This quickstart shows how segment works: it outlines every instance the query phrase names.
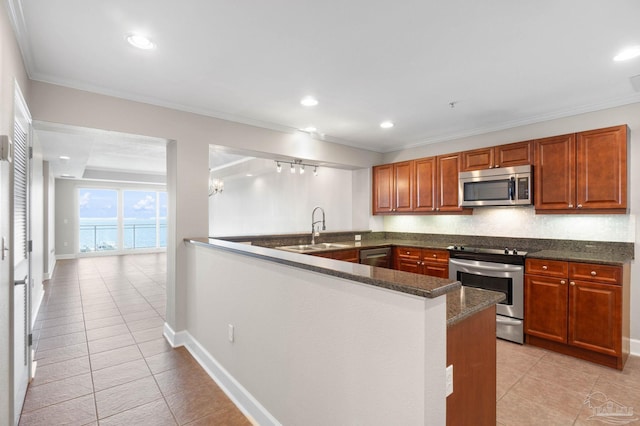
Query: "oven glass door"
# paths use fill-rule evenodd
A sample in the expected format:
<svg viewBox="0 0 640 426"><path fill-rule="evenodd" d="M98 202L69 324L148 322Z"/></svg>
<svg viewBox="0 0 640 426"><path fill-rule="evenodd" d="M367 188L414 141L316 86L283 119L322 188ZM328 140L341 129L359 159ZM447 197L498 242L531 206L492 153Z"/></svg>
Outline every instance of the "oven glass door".
<svg viewBox="0 0 640 426"><path fill-rule="evenodd" d="M513 279L511 278L498 277L483 275L472 274L459 271L457 273L457 280L461 282L465 286L472 287L504 293L506 297L505 301L501 302L501 304L509 305L513 305Z"/></svg>

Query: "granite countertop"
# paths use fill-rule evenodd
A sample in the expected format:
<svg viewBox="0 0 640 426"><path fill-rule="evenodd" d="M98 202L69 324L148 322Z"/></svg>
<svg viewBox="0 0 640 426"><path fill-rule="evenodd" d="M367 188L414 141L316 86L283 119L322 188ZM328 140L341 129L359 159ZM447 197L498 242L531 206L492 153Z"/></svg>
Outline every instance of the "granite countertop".
<svg viewBox="0 0 640 426"><path fill-rule="evenodd" d="M347 262L268 248L210 238L191 238L184 240L194 244L238 253L312 271L405 293L428 298L435 298L460 288L460 281L435 277ZM375 246L367 244L367 248ZM319 252L315 249L313 253Z"/></svg>
<svg viewBox="0 0 640 426"><path fill-rule="evenodd" d="M543 250L528 252L526 257L544 259L593 263L613 265L621 265L632 260L632 259L617 253L613 253L605 251L597 252L577 251L568 250ZM436 243L410 240L388 239L381 239L379 240L371 240L359 242L345 241L334 243L343 246L342 248L331 247L320 249L298 250L286 250L298 253L308 254L356 248L360 249L367 248L395 246L434 249L446 250L449 244Z"/></svg>
<svg viewBox="0 0 640 426"><path fill-rule="evenodd" d="M463 286L456 290L446 294L447 300L447 327L456 324L471 316L504 300L506 297L504 293Z"/></svg>
<svg viewBox="0 0 640 426"><path fill-rule="evenodd" d="M577 252L566 250L543 250L527 254L528 258L548 259L551 260L570 261L592 263L612 265L620 266L632 260L617 254L602 252L595 253L585 252Z"/></svg>

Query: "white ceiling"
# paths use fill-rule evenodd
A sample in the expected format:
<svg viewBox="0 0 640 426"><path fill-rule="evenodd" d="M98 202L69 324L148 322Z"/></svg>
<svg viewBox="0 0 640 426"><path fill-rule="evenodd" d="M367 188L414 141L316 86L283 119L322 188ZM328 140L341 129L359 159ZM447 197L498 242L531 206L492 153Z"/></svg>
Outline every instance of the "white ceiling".
<svg viewBox="0 0 640 426"><path fill-rule="evenodd" d="M19 13L17 33L30 78L286 131L314 125L323 139L384 152L640 101L640 93L634 90L629 78L640 73L640 57L626 62L613 62L612 57L623 47L640 44L640 3L636 0L543 0L532 2L505 0L470 1L466 0L435 1L315 0L246 2L213 0L106 0L7 0ZM149 51L137 50L126 43L126 35L135 32L147 34L158 47ZM318 98L318 107L302 107L298 101L308 94ZM386 131L378 126L382 120L393 120L397 126Z"/></svg>

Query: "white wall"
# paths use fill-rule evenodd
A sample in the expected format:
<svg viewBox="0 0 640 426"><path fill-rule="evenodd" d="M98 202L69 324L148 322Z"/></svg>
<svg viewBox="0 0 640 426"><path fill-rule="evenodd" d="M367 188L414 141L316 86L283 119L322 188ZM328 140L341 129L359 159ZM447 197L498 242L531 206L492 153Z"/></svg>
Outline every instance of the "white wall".
<svg viewBox="0 0 640 426"><path fill-rule="evenodd" d="M75 257L78 253L78 236L79 222L77 204L77 188L103 188L110 189L117 188L136 190L165 191L166 187L159 185L151 185L79 180L59 179L55 179L55 254L61 258L68 258Z"/></svg>
<svg viewBox="0 0 640 426"><path fill-rule="evenodd" d="M30 237L33 243L33 250L31 256L31 322L33 326L44 295L44 289L43 285L45 241L44 234L44 224L47 219L45 215L44 200L45 187L44 184L42 151L38 137L32 137L33 158L31 162L30 213Z"/></svg>
<svg viewBox="0 0 640 426"><path fill-rule="evenodd" d="M204 116L87 92L39 82L31 82L30 108L34 120L163 138L169 141L167 148L167 185L169 196L169 210L167 260L167 323L177 330L184 329L186 260L182 240L189 237L208 235L209 222L207 189L209 148L210 144L232 147L236 150L244 150L306 160L348 165L354 168L367 168L382 161L381 154L314 139L301 132L286 133L264 129Z"/></svg>
<svg viewBox="0 0 640 426"><path fill-rule="evenodd" d="M248 400L226 376L230 375L280 423L287 425L441 425L445 422L446 298L426 299L288 266L241 254L187 244L187 335L185 340L190 350L201 354L204 362L229 388L236 401ZM268 417L247 407L259 424L270 424ZM234 343L228 340L228 324L234 325ZM292 259L305 255L287 253L282 255ZM268 250L248 246L246 250ZM338 262L318 258L318 262Z"/></svg>
<svg viewBox="0 0 640 426"><path fill-rule="evenodd" d="M311 233L311 214L315 206L321 206L326 214L326 231L337 231L352 230L352 209L353 211L352 171L323 167L319 168L317 177L309 169L303 175L290 173L287 167L283 167L282 173L277 173L275 165L271 160L272 170L257 176L248 177L244 176L224 180L224 192L212 195L209 199L209 236L250 235L284 233ZM316 220L321 220L321 213L316 212Z"/></svg>
<svg viewBox="0 0 640 426"><path fill-rule="evenodd" d="M531 209L508 209L504 211L500 209L475 210L473 216L433 216L389 217L384 219L384 229L388 231L423 232L450 234L501 236L627 242L635 242L635 258L640 258L640 229L638 222L640 206L640 103L520 127L386 154L384 162L392 162L484 147L624 124L629 125L630 141L628 149L628 197L629 215L534 215ZM631 267L631 321L632 351L640 355L640 269L634 260Z"/></svg>
<svg viewBox="0 0 640 426"><path fill-rule="evenodd" d="M51 171L49 161L43 161L43 198L44 222L43 267L44 279L50 279L54 272L56 260L55 256L55 179Z"/></svg>

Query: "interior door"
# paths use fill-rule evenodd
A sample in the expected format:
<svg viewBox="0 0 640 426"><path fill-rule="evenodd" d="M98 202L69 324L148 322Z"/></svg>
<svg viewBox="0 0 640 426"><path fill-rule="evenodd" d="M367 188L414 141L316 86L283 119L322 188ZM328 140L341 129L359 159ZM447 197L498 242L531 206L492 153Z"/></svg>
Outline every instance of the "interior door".
<svg viewBox="0 0 640 426"><path fill-rule="evenodd" d="M31 358L29 336L31 332L30 321L30 271L29 202L30 168L29 123L25 105L21 96L16 96L16 115L14 123L13 155L13 268L14 284L13 289L13 343L14 357L13 361L14 371L14 415L17 425L22 408L30 378Z"/></svg>

